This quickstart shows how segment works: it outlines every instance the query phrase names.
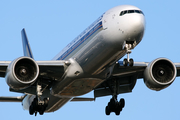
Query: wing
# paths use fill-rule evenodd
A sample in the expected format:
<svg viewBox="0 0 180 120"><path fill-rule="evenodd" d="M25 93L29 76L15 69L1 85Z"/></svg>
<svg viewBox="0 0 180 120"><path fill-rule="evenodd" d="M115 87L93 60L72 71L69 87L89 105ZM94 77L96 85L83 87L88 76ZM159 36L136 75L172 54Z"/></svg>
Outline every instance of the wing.
<svg viewBox="0 0 180 120"><path fill-rule="evenodd" d="M66 66L65 65L65 61L61 60L62 61L37 61L37 63L39 67L40 73L39 75L44 78L49 78L53 80L56 80L61 79L61 78L63 75L65 71Z"/></svg>
<svg viewBox="0 0 180 120"><path fill-rule="evenodd" d="M60 79L64 73L65 65L65 61L36 61L39 67L39 71L40 71L39 75L44 78L44 77L47 78L47 77L53 79ZM0 77L5 77L6 71L8 66L11 62L12 61L0 61Z"/></svg>
<svg viewBox="0 0 180 120"><path fill-rule="evenodd" d="M11 61L0 61L0 77L5 77L6 70L8 65L9 65Z"/></svg>
<svg viewBox="0 0 180 120"><path fill-rule="evenodd" d="M123 62L121 61L119 61L114 67L113 72L111 77L94 89L94 97L100 97L110 95L114 92L114 89L116 86L117 90L117 94L132 92L132 90L134 87L136 83L137 78L141 78L143 77L143 73L148 64L149 63L143 62L135 62L133 67L127 67L123 66ZM116 78L117 81L113 80Z"/></svg>
<svg viewBox="0 0 180 120"><path fill-rule="evenodd" d="M132 92L133 89L136 83L136 80L139 79L144 78L144 72L147 67L149 64L152 65L152 63L155 64L154 61L157 62L159 60L168 60L163 58L164 59L159 58L161 59L157 59L149 63L147 62L136 62L135 61L134 66L130 67L129 66L127 67L123 66L123 61L119 61L114 67L112 74L112 76L106 80L106 81L101 84L94 89L94 97L100 97L104 96L111 95L115 92L114 90L116 89L116 93L118 94ZM175 67L177 71L177 76L180 76L180 63L172 63ZM160 90L164 88L158 88L160 89L154 89L156 90ZM166 87L165 85L164 89ZM175 71L174 73L176 73ZM169 83L168 85L170 85Z"/></svg>
<svg viewBox="0 0 180 120"><path fill-rule="evenodd" d="M21 30L23 48L24 56L22 57L20 57L12 61L0 61L0 77L12 76L16 73L11 71L16 71L15 68L15 63L17 66L21 66L17 68L20 69L21 69L21 67L26 67L26 69L29 67L31 71L33 67L30 67L34 65L35 65L38 70L33 73L38 75L37 76L35 79L38 79L42 81L42 83L48 86L50 86L52 82L52 81L61 79L61 78L63 75L67 66L65 65L65 61L59 61L61 60L55 61L36 61L34 60L30 45L26 34L25 29ZM10 87L10 91L18 92L20 93L24 93L37 94L36 87L36 83L35 83L28 86L24 89L14 89ZM0 97L0 101L22 101L22 99L18 99L21 97ZM30 62L29 66L28 64L28 59ZM10 78L12 81L13 83L13 78ZM25 60L24 62L20 60ZM21 61L21 64L19 64L20 62L18 61ZM18 72L21 74L20 72L24 72L22 71ZM26 72L27 70L26 70L24 71ZM8 75L11 74L13 75ZM26 79L28 79L27 77ZM18 65L17 64L18 62Z"/></svg>
<svg viewBox="0 0 180 120"><path fill-rule="evenodd" d="M65 65L65 61L33 61L38 64L39 69L39 73L38 77L45 79L56 80L61 78L64 73ZM33 59L33 56L29 42L26 34L25 29L22 29L21 33L22 37L22 43L23 47L24 57L25 57L29 58L28 57ZM6 75L7 68L11 62L13 63L13 61L4 61L0 61L0 77L5 77ZM24 63L22 64L27 64L27 61ZM17 62L18 60L16 61L16 58L14 61Z"/></svg>
<svg viewBox="0 0 180 120"><path fill-rule="evenodd" d="M180 76L180 63L174 63L177 69L177 76Z"/></svg>

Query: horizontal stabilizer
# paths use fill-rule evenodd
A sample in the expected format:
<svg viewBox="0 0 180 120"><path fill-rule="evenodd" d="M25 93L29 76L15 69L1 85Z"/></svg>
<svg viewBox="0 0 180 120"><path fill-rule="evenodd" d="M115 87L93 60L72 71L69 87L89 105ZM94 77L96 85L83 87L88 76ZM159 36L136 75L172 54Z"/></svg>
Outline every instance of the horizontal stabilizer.
<svg viewBox="0 0 180 120"><path fill-rule="evenodd" d="M18 97L0 97L0 102L22 102L25 96L20 96Z"/></svg>
<svg viewBox="0 0 180 120"><path fill-rule="evenodd" d="M76 97L72 99L71 102L86 101L95 101L95 99L93 98L84 98Z"/></svg>

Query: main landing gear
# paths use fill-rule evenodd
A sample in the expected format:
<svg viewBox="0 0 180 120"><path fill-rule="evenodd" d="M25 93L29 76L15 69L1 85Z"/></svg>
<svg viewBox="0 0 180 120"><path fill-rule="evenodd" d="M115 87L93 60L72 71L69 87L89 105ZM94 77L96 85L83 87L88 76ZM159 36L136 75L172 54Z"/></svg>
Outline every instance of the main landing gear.
<svg viewBox="0 0 180 120"><path fill-rule="evenodd" d="M32 115L35 113L35 117L36 116L38 111L40 115L43 115L45 110L46 110L46 109L48 105L48 101L50 101L46 98L45 97L43 101L38 101L38 100L37 96L36 99L35 97L32 103L29 108L29 114Z"/></svg>
<svg viewBox="0 0 180 120"><path fill-rule="evenodd" d="M49 99L50 98L43 98L42 95L43 91L40 89L42 89L42 85L39 85L37 82L37 86L35 87L37 87L36 92L37 94L30 106L29 109L29 114L32 115L35 113L35 117L37 114L38 111L40 115L43 115L48 105Z"/></svg>
<svg viewBox="0 0 180 120"><path fill-rule="evenodd" d="M119 92L119 83L118 79L115 78L117 77L113 78L112 78L111 82L113 83L110 85L108 85L107 83L107 85L112 93L112 98L111 98L109 103L108 101L108 104L105 109L105 111L106 115L110 115L111 112L113 112L117 115L120 115L120 113L124 107L125 105L125 101L122 97L118 102L117 97L117 96ZM114 85L112 86L111 86L112 84Z"/></svg>
<svg viewBox="0 0 180 120"><path fill-rule="evenodd" d="M106 107L105 111L106 115L110 115L111 112L115 112L116 115L120 115L120 113L124 107L125 105L125 101L122 97L118 103L117 99L117 95L114 95L111 99L107 106Z"/></svg>

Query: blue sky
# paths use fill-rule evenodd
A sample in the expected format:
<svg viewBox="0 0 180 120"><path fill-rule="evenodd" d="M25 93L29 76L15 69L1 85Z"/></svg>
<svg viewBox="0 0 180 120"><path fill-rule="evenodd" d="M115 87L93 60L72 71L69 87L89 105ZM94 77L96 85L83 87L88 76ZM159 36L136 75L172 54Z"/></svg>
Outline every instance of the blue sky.
<svg viewBox="0 0 180 120"><path fill-rule="evenodd" d="M10 61L23 55L20 30L25 27L31 46L35 60L50 60L72 40L77 36L96 19L106 11L111 8L119 5L128 4L137 6L144 12L146 19L146 28L145 35L142 41L132 52L130 56L136 61L140 62L142 61L149 62L159 57L164 57L168 58L174 62L180 62L179 50L180 46L179 30L180 24L179 10L180 0L153 0L149 1L141 0L91 0L87 1L83 0L66 1L54 0L49 1L47 0L39 0L37 1L33 0L29 1L19 0L0 0L0 16L1 14L0 23L0 61ZM87 120L96 120L100 119L107 120L111 119L116 120L131 120L135 119L142 120L146 119L147 120L170 120L168 119L176 120L180 119L179 111L180 105L180 78L176 78L172 85L166 89L159 92L153 91L146 87L142 79L138 80L136 85L132 93L123 94L119 95L119 100L122 96L126 101L126 104L120 116L116 116L113 112L110 116L105 116L105 107L112 96L97 98L95 102L72 102L67 104L59 110L53 113L49 113L42 116L38 115L38 117L30 116L28 112L22 109L21 103L0 103L1 108L0 111L1 118L6 119L20 119L25 118L26 120L35 119L42 120L51 119L55 120L64 119L68 120L72 119ZM20 95L22 94L10 93L4 78L0 78L0 96L13 96ZM93 97L93 92L92 92L84 96L89 97Z"/></svg>

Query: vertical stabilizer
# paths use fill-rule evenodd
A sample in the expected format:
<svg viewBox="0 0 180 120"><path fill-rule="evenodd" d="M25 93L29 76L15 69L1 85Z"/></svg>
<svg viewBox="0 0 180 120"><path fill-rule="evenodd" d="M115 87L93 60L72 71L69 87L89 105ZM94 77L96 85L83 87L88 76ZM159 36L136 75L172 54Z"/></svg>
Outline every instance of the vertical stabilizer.
<svg viewBox="0 0 180 120"><path fill-rule="evenodd" d="M23 49L24 55L25 56L33 58L33 56L29 43L26 33L25 29L23 28L21 32L22 38Z"/></svg>

